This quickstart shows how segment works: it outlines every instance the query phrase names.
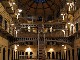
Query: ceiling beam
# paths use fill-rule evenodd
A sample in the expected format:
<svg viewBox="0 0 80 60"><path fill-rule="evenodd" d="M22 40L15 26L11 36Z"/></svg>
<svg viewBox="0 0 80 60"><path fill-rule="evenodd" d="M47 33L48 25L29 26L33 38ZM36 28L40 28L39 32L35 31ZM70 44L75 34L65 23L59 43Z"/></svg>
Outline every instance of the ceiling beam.
<svg viewBox="0 0 80 60"><path fill-rule="evenodd" d="M42 4L44 13L44 19L45 17L45 13L46 15L43 3Z"/></svg>
<svg viewBox="0 0 80 60"><path fill-rule="evenodd" d="M53 14L54 16L54 11L48 3L47 0L46 2Z"/></svg>

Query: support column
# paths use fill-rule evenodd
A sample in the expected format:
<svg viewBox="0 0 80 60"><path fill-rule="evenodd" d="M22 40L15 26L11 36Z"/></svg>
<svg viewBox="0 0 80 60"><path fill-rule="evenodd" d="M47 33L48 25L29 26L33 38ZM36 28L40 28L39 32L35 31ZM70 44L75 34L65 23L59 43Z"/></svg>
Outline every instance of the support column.
<svg viewBox="0 0 80 60"><path fill-rule="evenodd" d="M19 59L21 59L21 52L20 50Z"/></svg>
<svg viewBox="0 0 80 60"><path fill-rule="evenodd" d="M66 60L67 60L67 50L66 52Z"/></svg>
<svg viewBox="0 0 80 60"><path fill-rule="evenodd" d="M18 52L18 60L19 60L19 50Z"/></svg>
<svg viewBox="0 0 80 60"><path fill-rule="evenodd" d="M18 59L18 51L16 51L16 59Z"/></svg>
<svg viewBox="0 0 80 60"><path fill-rule="evenodd" d="M15 51L13 51L14 54L13 55L14 59L12 60L15 60Z"/></svg>
<svg viewBox="0 0 80 60"><path fill-rule="evenodd" d="M70 60L70 50L68 50L68 60Z"/></svg>

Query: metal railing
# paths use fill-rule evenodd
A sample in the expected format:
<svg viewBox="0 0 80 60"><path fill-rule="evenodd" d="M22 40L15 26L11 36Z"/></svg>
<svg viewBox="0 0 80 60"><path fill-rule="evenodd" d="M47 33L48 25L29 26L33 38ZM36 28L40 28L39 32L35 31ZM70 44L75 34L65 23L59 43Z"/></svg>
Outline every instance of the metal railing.
<svg viewBox="0 0 80 60"><path fill-rule="evenodd" d="M49 41L53 41L54 43L54 41L59 42L70 43L71 40L67 37L62 37L50 38L46 37L45 40L49 42ZM32 41L33 42L38 40L38 38L36 38L32 37L34 38L30 37L25 38L21 37L23 38L19 37L17 38L15 38L12 43L14 43L25 42ZM40 37L40 40L44 40L43 37Z"/></svg>

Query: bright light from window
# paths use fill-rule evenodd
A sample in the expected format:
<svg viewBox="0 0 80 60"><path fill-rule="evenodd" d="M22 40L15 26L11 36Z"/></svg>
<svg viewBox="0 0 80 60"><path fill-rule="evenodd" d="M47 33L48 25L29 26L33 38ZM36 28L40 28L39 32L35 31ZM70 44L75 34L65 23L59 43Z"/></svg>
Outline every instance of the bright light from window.
<svg viewBox="0 0 80 60"><path fill-rule="evenodd" d="M67 49L65 45L64 49Z"/></svg>
<svg viewBox="0 0 80 60"><path fill-rule="evenodd" d="M31 52L32 51L30 47L28 48L26 48L25 52Z"/></svg>
<svg viewBox="0 0 80 60"><path fill-rule="evenodd" d="M53 49L53 48L50 48L49 52L55 51Z"/></svg>

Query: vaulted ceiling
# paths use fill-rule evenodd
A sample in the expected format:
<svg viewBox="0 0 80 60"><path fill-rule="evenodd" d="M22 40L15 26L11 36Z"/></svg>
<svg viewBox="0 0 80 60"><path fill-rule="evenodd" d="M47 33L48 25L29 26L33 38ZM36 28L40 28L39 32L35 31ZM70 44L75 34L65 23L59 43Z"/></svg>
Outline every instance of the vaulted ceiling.
<svg viewBox="0 0 80 60"><path fill-rule="evenodd" d="M16 0L16 2L18 6L18 8L22 9L24 11L21 13L22 17L33 16L36 18L38 18L40 16L46 20L47 19L51 19L52 20L59 17L60 13L60 9L62 9L66 3L66 0Z"/></svg>

